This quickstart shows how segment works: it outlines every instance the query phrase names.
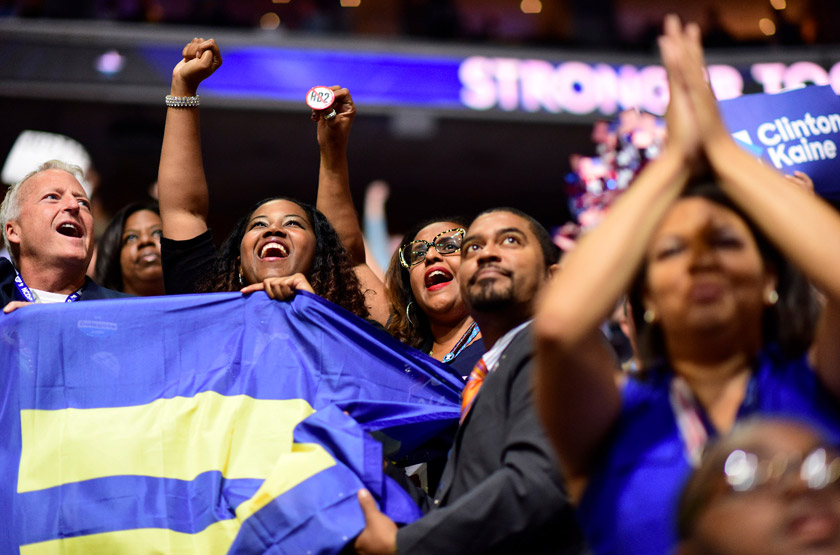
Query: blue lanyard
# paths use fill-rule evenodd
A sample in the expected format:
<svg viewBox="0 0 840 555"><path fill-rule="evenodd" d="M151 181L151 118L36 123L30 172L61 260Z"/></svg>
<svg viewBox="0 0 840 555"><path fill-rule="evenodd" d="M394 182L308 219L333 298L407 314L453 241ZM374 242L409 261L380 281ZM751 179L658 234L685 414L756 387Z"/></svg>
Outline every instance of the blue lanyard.
<svg viewBox="0 0 840 555"><path fill-rule="evenodd" d="M451 361L460 354L460 352L470 344L473 339L477 336L479 329L476 322L473 322L469 328L467 329L458 342L447 355L443 358L442 362L447 363Z"/></svg>
<svg viewBox="0 0 840 555"><path fill-rule="evenodd" d="M18 273L14 281L17 289L23 299L33 303L37 302L34 294L25 283ZM66 303L74 302L80 299L84 286L84 285L76 291L68 296L65 301Z"/></svg>

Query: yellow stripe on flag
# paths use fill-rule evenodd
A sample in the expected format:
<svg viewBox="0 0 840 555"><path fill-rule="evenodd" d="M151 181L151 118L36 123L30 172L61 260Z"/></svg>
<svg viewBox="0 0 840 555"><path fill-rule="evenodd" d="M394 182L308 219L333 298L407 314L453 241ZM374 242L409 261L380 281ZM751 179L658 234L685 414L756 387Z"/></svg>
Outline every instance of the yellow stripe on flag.
<svg viewBox="0 0 840 555"><path fill-rule="evenodd" d="M300 483L335 464L335 459L319 444L293 444L291 452L281 455L275 462L274 466L265 482L255 494L236 508L237 518L216 522L200 532L191 534L164 529L150 528L118 531L58 539L21 546L20 555L65 555L97 553L118 553L122 555L155 553L164 554L207 554L226 553L234 541L242 522L276 498Z"/></svg>
<svg viewBox="0 0 840 555"><path fill-rule="evenodd" d="M280 461L255 494L249 499L238 506L236 510L237 518L241 521L245 520L270 502L306 479L336 464L332 456L321 446L317 444L294 444L293 453L285 457L286 461Z"/></svg>
<svg viewBox="0 0 840 555"><path fill-rule="evenodd" d="M145 554L203 554L210 555L227 553L239 529L239 523L235 518L215 523L199 533L193 534L183 533L170 530L149 528L111 532L47 541L21 546L20 555L84 555L102 553L118 553L122 555Z"/></svg>
<svg viewBox="0 0 840 555"><path fill-rule="evenodd" d="M220 471L227 479L268 477L282 456L293 452L292 428L315 411L305 400L262 400L243 395L224 396L214 392L202 392L193 397L159 399L145 405L114 408L43 410L21 410L22 451L19 469L18 492L35 491L74 482L109 476L134 475L189 480L206 471Z"/></svg>

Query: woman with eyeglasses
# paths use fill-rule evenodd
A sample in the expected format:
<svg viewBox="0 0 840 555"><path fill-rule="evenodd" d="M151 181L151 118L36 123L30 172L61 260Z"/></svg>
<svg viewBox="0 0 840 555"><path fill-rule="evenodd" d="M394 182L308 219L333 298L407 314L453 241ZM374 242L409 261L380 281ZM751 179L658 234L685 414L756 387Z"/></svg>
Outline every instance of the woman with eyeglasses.
<svg viewBox="0 0 840 555"><path fill-rule="evenodd" d="M460 249L467 224L459 217L424 222L411 229L405 236L398 251L392 256L386 275L386 286L391 306L391 314L386 327L391 334L404 343L424 351L439 360L450 365L463 376L467 376L485 350L478 327L469 314L460 292L457 275L460 264Z"/></svg>
<svg viewBox="0 0 840 555"><path fill-rule="evenodd" d="M467 377L485 350L478 327L472 319L461 297L457 277L460 260L460 250L467 223L460 217L429 220L415 226L406 233L399 248L391 257L385 277L385 295L375 291L368 294L370 309L388 313L386 329L401 342L418 349L449 365L463 377ZM319 184L318 203L333 225L356 266L367 265L364 241L347 180L324 180Z"/></svg>
<svg viewBox="0 0 840 555"><path fill-rule="evenodd" d="M814 429L795 421L767 420L748 422L711 447L683 490L678 513L679 554L684 555L716 554L722 555L840 554L840 452Z"/></svg>
<svg viewBox="0 0 840 555"><path fill-rule="evenodd" d="M728 434L738 420L754 415L791 415L823 428L834 444L840 442L840 241L840 217L828 204L792 184L737 145L723 123L710 87L706 84L699 28L669 15L659 44L669 81L670 101L666 118L668 137L662 155L643 170L601 223L576 246L546 290L534 320L537 357L535 396L542 420L553 441L586 537L595 553L672 553L677 544L675 517L680 488L700 459L708 439ZM641 369L636 376L619 379L615 358L598 330L618 298L629 289ZM793 264L826 296L818 327L813 327L816 308L808 285ZM712 174L706 178L697 170L707 166Z"/></svg>

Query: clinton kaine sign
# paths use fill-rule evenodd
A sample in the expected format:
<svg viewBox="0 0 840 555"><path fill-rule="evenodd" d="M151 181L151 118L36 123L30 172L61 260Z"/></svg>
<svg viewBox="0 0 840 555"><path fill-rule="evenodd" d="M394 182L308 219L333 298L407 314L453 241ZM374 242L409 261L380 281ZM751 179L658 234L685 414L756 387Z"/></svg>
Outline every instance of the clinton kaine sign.
<svg viewBox="0 0 840 555"><path fill-rule="evenodd" d="M840 141L840 100L830 86L813 86L776 94L754 94L720 102L721 111L733 136L745 147L785 174L801 171L809 175L813 181L817 193L829 199L840 200L840 159L837 154Z"/></svg>

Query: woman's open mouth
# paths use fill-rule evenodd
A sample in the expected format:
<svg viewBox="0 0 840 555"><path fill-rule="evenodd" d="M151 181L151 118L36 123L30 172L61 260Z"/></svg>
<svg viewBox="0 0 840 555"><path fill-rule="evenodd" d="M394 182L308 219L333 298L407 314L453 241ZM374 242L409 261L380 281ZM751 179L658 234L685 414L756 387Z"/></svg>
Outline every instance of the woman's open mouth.
<svg viewBox="0 0 840 555"><path fill-rule="evenodd" d="M439 289L453 280L454 278L453 274L444 268L440 267L435 267L428 269L424 277L424 284L427 290L434 290Z"/></svg>

